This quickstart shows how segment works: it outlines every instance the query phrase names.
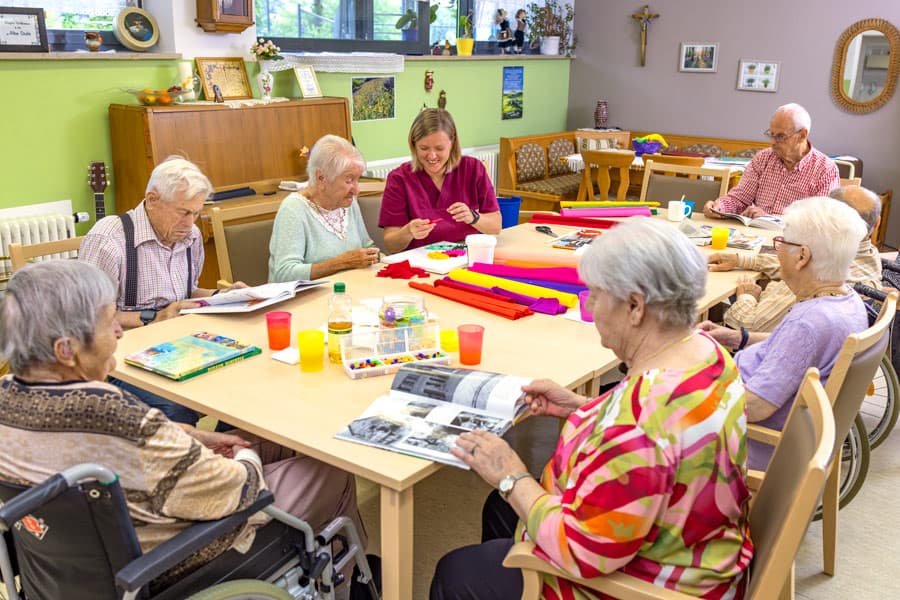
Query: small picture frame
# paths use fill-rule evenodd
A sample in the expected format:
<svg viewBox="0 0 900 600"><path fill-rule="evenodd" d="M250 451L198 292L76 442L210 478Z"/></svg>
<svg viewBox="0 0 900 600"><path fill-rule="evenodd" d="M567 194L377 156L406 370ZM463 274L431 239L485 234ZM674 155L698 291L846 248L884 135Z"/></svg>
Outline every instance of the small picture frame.
<svg viewBox="0 0 900 600"><path fill-rule="evenodd" d="M304 64L293 67L295 75L298 82L300 94L302 98L317 98L323 96L321 89L318 82L314 67L312 65Z"/></svg>
<svg viewBox="0 0 900 600"><path fill-rule="evenodd" d="M714 43L682 43L680 47L679 62L679 72L715 73L717 71L718 49L718 44Z"/></svg>
<svg viewBox="0 0 900 600"><path fill-rule="evenodd" d="M135 7L126 7L119 11L115 19L113 31L116 38L122 45L131 50L139 52L147 51L159 42L159 28L155 18L143 9Z"/></svg>
<svg viewBox="0 0 900 600"><path fill-rule="evenodd" d="M778 83L780 68L780 62L768 60L744 59L740 59L739 63L737 85L737 89L743 91L768 92L776 92L778 87Z"/></svg>
<svg viewBox="0 0 900 600"><path fill-rule="evenodd" d="M49 52L49 47L43 8L36 8L0 7L0 52Z"/></svg>
<svg viewBox="0 0 900 600"><path fill-rule="evenodd" d="M239 57L196 57L195 60L205 98L210 101L215 95L213 88L214 84L218 86L224 100L245 99L253 98L253 95L244 60Z"/></svg>

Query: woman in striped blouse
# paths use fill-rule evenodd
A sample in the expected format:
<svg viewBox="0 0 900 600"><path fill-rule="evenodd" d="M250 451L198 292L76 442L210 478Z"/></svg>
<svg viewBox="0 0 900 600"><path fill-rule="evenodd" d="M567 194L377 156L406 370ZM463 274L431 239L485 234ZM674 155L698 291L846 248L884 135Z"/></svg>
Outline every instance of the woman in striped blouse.
<svg viewBox="0 0 900 600"><path fill-rule="evenodd" d="M516 539L531 539L541 557L573 576L590 578L619 570L662 586L705 598L741 598L752 553L746 517L749 495L745 482L746 468L744 389L732 359L715 341L695 328L697 302L706 288L706 260L687 238L666 223L638 217L607 232L591 245L581 262L580 274L591 290L589 301L602 344L613 351L628 369L624 379L601 397L589 400L545 379L523 387L534 414L565 418L557 447L539 481L531 477L520 457L500 438L484 431L461 435L454 452L496 489L483 508L483 544L456 549L440 560L431 589L432 599L516 598L523 588L520 572L501 567L502 559ZM592 599L601 597L567 580L545 576L542 597Z"/></svg>

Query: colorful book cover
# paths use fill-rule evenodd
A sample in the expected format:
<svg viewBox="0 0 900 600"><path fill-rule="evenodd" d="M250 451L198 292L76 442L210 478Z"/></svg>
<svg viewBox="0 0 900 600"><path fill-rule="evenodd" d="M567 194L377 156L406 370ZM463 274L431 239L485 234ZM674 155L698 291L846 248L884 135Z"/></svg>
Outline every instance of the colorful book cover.
<svg viewBox="0 0 900 600"><path fill-rule="evenodd" d="M201 332L157 345L129 355L124 359L127 364L160 374L175 380L181 381L260 353L261 349L255 346L245 344L230 338L206 332Z"/></svg>

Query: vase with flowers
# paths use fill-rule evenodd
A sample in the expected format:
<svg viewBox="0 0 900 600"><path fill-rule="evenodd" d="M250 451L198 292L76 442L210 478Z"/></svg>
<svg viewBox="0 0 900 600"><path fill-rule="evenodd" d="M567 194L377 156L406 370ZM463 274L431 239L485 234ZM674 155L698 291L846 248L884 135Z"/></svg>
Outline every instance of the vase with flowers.
<svg viewBox="0 0 900 600"><path fill-rule="evenodd" d="M262 100L270 100L274 78L270 70L270 66L272 61L282 60L284 58L279 53L281 48L277 46L270 40L266 40L262 38L260 38L250 46L250 53L255 56L259 65L260 73L256 76L257 82Z"/></svg>

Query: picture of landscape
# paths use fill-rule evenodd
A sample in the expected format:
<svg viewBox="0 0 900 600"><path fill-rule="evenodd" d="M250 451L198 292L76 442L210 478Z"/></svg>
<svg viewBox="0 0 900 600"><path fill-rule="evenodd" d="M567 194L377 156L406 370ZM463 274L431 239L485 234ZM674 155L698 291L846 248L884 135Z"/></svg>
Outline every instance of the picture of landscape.
<svg viewBox="0 0 900 600"><path fill-rule="evenodd" d="M352 121L363 121L391 119L395 118L395 78L391 76L385 77L351 77L352 115Z"/></svg>
<svg viewBox="0 0 900 600"><path fill-rule="evenodd" d="M502 120L523 118L523 97L524 75L524 68L520 66L503 68L502 99Z"/></svg>

